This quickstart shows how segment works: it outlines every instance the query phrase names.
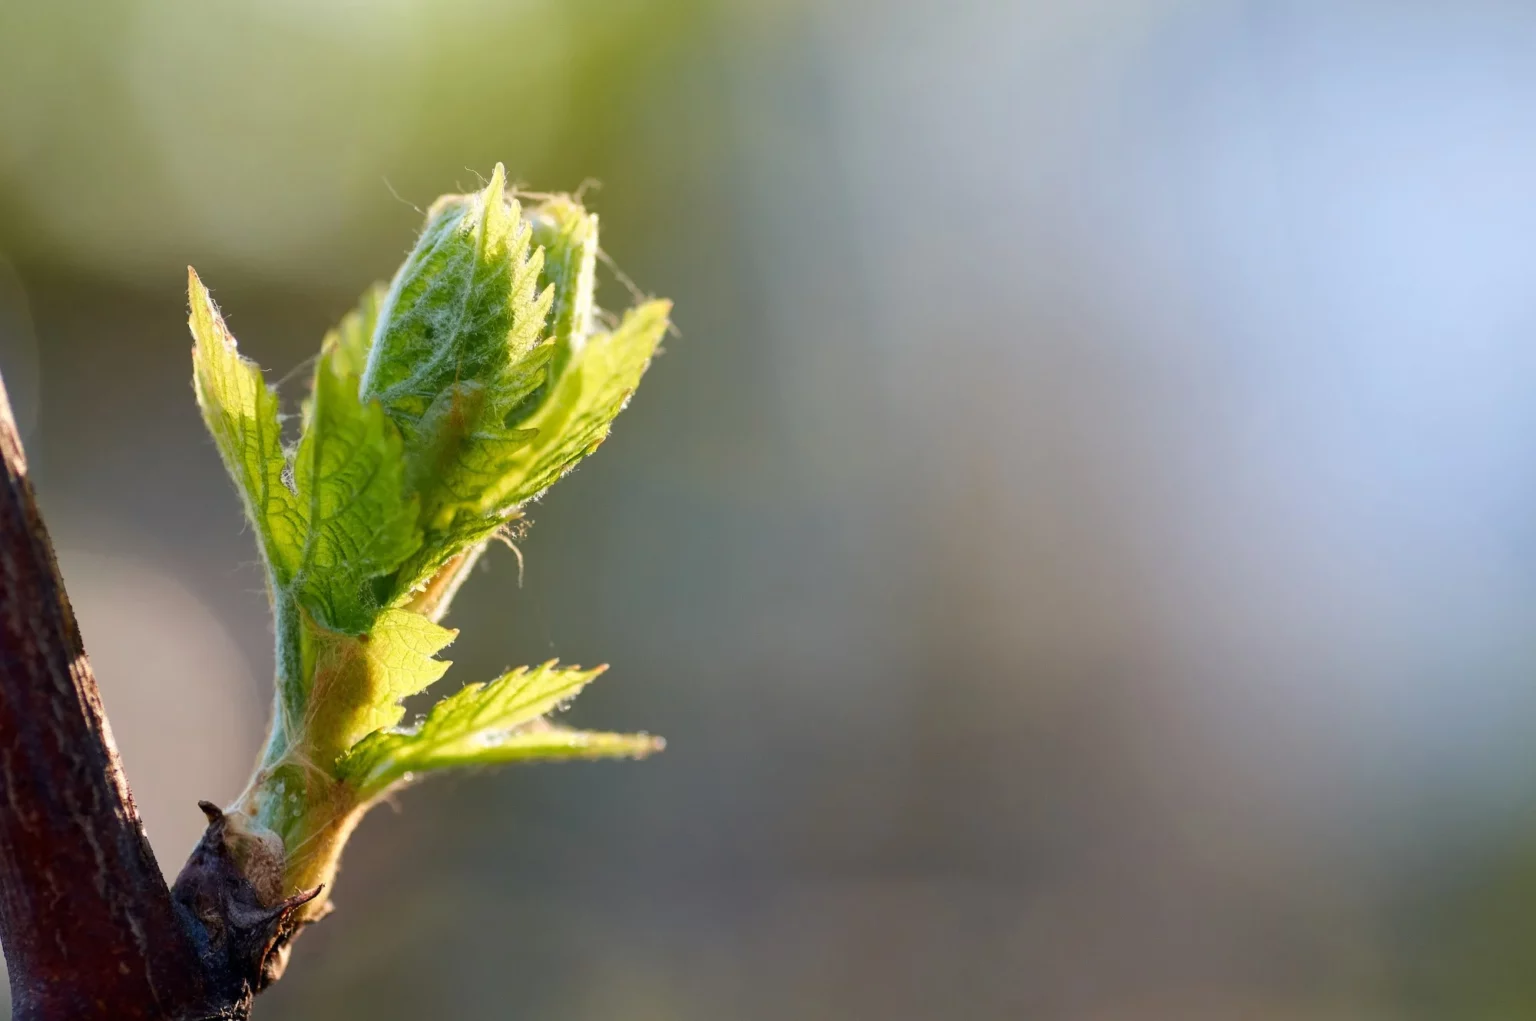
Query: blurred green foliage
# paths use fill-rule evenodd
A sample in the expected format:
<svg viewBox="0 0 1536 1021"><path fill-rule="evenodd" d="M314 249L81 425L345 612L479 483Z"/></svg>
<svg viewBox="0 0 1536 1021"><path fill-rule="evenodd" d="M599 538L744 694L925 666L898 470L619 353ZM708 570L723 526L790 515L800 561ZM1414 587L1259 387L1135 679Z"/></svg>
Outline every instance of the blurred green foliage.
<svg viewBox="0 0 1536 1021"><path fill-rule="evenodd" d="M449 185L464 191L480 183L475 170L504 159L513 179L545 190L573 189L588 177L607 178L629 136L659 129L644 122L645 92L719 15L717 0L518 0L383 0L379 2L130 2L0 3L0 219L11 254L88 267L95 272L144 283L192 260L212 277L228 269L311 288L350 283L400 252L400 225ZM637 201L647 183L631 171L612 181ZM397 219L379 215L380 199L392 191L403 200Z"/></svg>

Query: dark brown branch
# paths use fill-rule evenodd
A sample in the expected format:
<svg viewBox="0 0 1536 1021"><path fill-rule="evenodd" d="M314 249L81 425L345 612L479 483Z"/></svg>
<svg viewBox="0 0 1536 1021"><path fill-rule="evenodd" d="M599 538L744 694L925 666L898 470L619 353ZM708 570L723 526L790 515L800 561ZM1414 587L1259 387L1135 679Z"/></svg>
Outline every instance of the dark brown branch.
<svg viewBox="0 0 1536 1021"><path fill-rule="evenodd" d="M105 719L98 692L27 475L26 462L7 397L0 382L0 934L11 979L15 1018L42 1021L98 1019L177 1019L207 1016L206 978L185 913L174 902L145 837Z"/></svg>

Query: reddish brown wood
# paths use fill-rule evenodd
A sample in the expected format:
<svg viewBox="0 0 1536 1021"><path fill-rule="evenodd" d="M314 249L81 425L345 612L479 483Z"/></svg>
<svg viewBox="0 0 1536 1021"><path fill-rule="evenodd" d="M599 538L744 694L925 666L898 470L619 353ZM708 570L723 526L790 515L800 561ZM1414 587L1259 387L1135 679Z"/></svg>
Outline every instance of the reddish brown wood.
<svg viewBox="0 0 1536 1021"><path fill-rule="evenodd" d="M177 1019L212 1016L205 1004L207 983L189 928L174 902L146 839L113 743L96 685L27 474L26 461L4 388L0 383L0 935L11 977L15 1018L30 1021L86 1021L90 1019Z"/></svg>

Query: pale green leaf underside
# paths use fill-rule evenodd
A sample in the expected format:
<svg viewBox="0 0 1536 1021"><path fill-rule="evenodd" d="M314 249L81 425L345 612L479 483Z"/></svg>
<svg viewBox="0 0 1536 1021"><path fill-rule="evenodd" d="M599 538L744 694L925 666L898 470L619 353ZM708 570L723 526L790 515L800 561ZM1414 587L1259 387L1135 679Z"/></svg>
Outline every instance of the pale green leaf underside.
<svg viewBox="0 0 1536 1021"><path fill-rule="evenodd" d="M464 766L478 767L536 761L589 760L620 758L642 758L663 750L666 745L665 739L645 733L626 733L591 731L568 728L539 719L516 731L499 735L484 747L475 750L472 758L436 761L417 767L417 771Z"/></svg>
<svg viewBox="0 0 1536 1021"><path fill-rule="evenodd" d="M656 740L643 735L591 735L586 739L534 735L579 734L538 725L542 717L570 699L605 669L561 668L552 663L515 670L488 684L472 684L439 702L416 728L406 731L379 731L362 740L340 763L340 773L367 797L382 791L410 773L450 767L485 765L538 757L573 757L634 756L656 749Z"/></svg>

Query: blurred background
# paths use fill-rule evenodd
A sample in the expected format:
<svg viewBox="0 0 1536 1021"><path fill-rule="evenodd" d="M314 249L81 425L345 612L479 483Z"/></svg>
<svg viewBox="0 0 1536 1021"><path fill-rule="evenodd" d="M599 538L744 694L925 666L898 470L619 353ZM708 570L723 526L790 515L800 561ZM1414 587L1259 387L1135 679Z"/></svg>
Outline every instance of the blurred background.
<svg viewBox="0 0 1536 1021"><path fill-rule="evenodd" d="M271 672L270 626L251 540L192 401L183 287L189 261L210 284L241 343L296 405L317 340L369 283L392 272L436 194L475 186L497 160L535 190L588 188L609 254L645 290L676 299L678 328L609 444L533 510L522 585L511 553L496 549L459 599L449 686L548 657L615 667L570 713L576 724L664 733L671 748L652 762L541 767L434 781L370 816L350 849L333 917L304 936L287 978L260 1003L262 1018L990 1021L1509 1020L1536 1016L1536 16L1529 3L1318 0L304 0L82 3L0 2L0 359L126 765L163 868L174 874L202 827L195 801L236 795L263 735ZM614 308L630 299L610 276L601 295Z"/></svg>

